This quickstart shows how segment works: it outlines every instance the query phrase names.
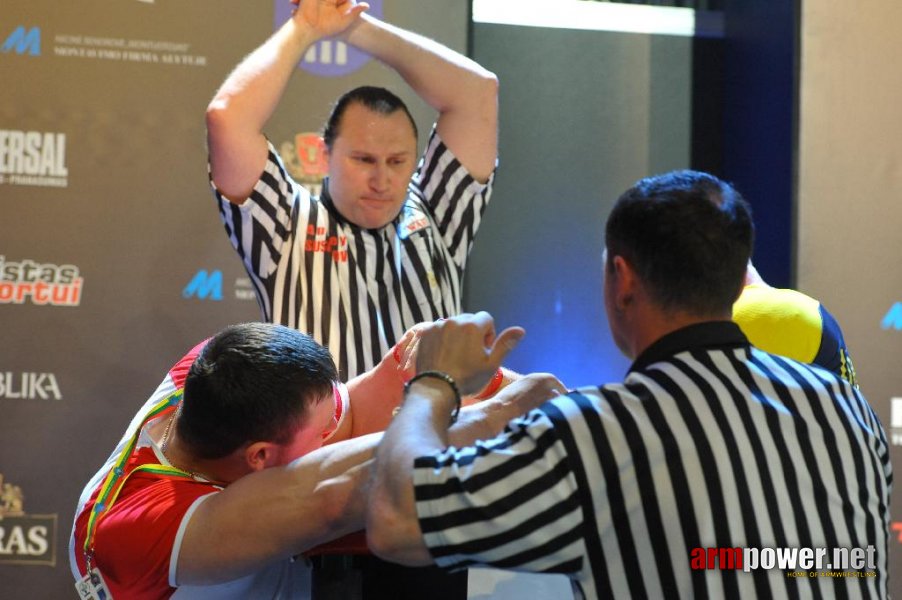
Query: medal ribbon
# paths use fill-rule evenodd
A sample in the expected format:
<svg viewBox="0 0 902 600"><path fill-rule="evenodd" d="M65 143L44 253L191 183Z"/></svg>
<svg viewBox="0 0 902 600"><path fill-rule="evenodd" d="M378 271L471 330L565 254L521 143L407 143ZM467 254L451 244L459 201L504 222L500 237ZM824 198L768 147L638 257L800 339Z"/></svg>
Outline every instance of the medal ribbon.
<svg viewBox="0 0 902 600"><path fill-rule="evenodd" d="M190 474L180 469L168 465L156 464L142 464L125 474L125 466L136 446L142 430L147 423L168 409L176 406L182 401L183 391L180 389L170 394L153 406L139 426L129 442L123 449L104 481L96 498L89 517L84 547L86 562L86 569L90 572L93 553L94 539L99 520L111 509L129 476L139 471L175 477L193 479Z"/></svg>

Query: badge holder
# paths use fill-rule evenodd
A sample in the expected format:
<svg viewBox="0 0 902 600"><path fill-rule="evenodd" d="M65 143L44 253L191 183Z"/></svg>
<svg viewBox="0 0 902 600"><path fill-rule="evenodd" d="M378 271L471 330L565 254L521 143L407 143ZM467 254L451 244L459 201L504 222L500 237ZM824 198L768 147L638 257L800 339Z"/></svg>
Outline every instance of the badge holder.
<svg viewBox="0 0 902 600"><path fill-rule="evenodd" d="M88 574L76 583L75 586L81 600L114 600L108 588L99 571L95 568L88 570Z"/></svg>

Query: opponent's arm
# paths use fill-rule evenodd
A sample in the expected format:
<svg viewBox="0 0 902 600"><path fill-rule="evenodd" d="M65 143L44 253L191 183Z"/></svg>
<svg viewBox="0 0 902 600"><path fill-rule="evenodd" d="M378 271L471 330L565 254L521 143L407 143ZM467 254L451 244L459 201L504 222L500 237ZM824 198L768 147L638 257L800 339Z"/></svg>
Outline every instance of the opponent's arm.
<svg viewBox="0 0 902 600"><path fill-rule="evenodd" d="M286 559L324 542L363 528L365 496L361 490L369 475L367 461L371 456L380 436L372 435L324 447L300 458L286 466L267 469L245 476L202 502L188 522L177 565L178 584L209 584L227 581L255 572L275 560Z"/></svg>
<svg viewBox="0 0 902 600"><path fill-rule="evenodd" d="M407 330L395 346L387 352L374 368L348 381L347 386L349 400L348 413L339 427L331 437L329 443L376 432L384 431L391 421L395 410L401 404L404 382L408 379L406 361L411 359L411 352L415 352L415 342L418 330L427 325L423 322Z"/></svg>
<svg viewBox="0 0 902 600"><path fill-rule="evenodd" d="M554 375L547 373L533 373L518 376L490 398L462 408L456 423L449 431L448 440L449 444L458 447L471 445L478 440L490 439L498 435L511 420L539 406L556 395L566 393L567 389Z"/></svg>

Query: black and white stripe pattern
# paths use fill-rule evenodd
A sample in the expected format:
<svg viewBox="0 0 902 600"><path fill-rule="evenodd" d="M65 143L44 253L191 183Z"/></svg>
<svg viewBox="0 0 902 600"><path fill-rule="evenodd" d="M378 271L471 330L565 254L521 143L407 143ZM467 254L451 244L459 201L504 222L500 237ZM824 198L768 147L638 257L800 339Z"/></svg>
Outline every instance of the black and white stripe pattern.
<svg viewBox="0 0 902 600"><path fill-rule="evenodd" d="M485 564L502 568L569 574L580 592L589 598L885 598L887 594L889 503L892 475L885 435L874 412L855 388L831 373L749 347L732 323L700 325L674 334L682 349L634 366L624 384L578 389L511 423L501 436L474 446L417 459L415 475L417 508L426 543L439 565L451 567ZM691 570L691 548L861 548L876 547L876 577L788 577L784 570ZM702 326L710 343L692 345ZM711 332L721 329L721 343L710 344Z"/></svg>
<svg viewBox="0 0 902 600"><path fill-rule="evenodd" d="M271 144L266 168L249 199L241 207L232 204L214 189L220 205L220 214L233 247L237 250L252 280L265 320L302 330L330 349L343 378L348 379L373 367L409 327L417 323L458 314L461 310L461 289L465 265L491 191L491 180L485 185L474 180L433 131L425 153L410 185L407 202L398 218L380 230L365 230L343 220L326 199L311 198L307 190L292 180ZM427 218L429 225L409 233L404 226Z"/></svg>

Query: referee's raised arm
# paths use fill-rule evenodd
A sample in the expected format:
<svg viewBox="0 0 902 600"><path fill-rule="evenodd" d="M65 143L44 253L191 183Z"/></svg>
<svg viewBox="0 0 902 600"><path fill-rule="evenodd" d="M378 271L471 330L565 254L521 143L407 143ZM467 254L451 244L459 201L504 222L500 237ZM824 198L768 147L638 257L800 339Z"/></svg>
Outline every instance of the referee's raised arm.
<svg viewBox="0 0 902 600"><path fill-rule="evenodd" d="M240 205L249 196L266 163L267 145L262 129L277 107L295 67L307 49L320 39L334 35L346 29L368 6L345 1L307 1L302 3L289 20L260 46L245 58L226 79L207 108L206 119L211 176L218 190L230 201Z"/></svg>
<svg viewBox="0 0 902 600"><path fill-rule="evenodd" d="M494 170L497 157L498 97L498 81L496 75L468 58L434 41L364 14L341 34L348 43L370 54L399 73L410 86L422 99L439 113L436 128L443 141L477 181L485 183Z"/></svg>

